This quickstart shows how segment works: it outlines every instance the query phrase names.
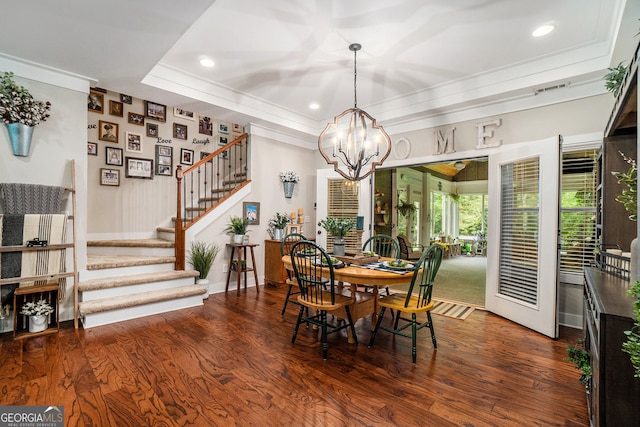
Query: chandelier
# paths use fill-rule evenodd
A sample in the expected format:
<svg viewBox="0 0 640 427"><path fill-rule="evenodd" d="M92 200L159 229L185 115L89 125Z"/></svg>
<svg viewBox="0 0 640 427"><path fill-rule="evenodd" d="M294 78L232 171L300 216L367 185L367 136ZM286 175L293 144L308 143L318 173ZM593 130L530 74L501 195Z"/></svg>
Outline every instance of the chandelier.
<svg viewBox="0 0 640 427"><path fill-rule="evenodd" d="M329 165L333 165L336 172L349 181L359 181L370 175L388 156L391 150L391 142L388 135L372 116L357 107L357 69L356 56L361 47L359 43L350 44L348 49L354 52L354 107L347 110L334 118L334 122L327 125L320 135L318 141L319 150Z"/></svg>

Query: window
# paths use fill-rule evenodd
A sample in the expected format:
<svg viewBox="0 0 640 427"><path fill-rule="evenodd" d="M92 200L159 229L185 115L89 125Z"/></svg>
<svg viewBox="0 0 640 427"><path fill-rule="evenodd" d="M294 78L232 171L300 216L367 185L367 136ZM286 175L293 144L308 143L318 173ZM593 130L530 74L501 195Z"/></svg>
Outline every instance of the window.
<svg viewBox="0 0 640 427"><path fill-rule="evenodd" d="M561 251L560 258L560 273L582 276L583 268L592 265L595 256L594 252L597 246L595 238L596 216L596 174L595 161L597 154L595 150L564 153L562 163L561 193L560 242Z"/></svg>

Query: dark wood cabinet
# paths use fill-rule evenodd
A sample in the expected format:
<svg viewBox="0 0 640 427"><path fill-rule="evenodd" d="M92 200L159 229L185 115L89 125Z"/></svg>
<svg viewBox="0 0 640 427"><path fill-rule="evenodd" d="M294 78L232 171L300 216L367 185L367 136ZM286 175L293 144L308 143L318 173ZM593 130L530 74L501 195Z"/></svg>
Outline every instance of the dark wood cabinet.
<svg viewBox="0 0 640 427"><path fill-rule="evenodd" d="M285 283L287 277L286 270L281 260L282 256L280 250L281 240L265 240L265 275L264 279L265 285L270 285L277 286Z"/></svg>
<svg viewBox="0 0 640 427"><path fill-rule="evenodd" d="M622 351L622 345L626 338L625 331L631 329L634 323L633 298L625 294L629 286L629 280L621 279L595 268L586 268L585 273L584 302L584 324L583 333L585 349L590 353L592 373L591 380L587 387L587 398L591 426L640 426L640 379L634 377L634 370L628 354Z"/></svg>

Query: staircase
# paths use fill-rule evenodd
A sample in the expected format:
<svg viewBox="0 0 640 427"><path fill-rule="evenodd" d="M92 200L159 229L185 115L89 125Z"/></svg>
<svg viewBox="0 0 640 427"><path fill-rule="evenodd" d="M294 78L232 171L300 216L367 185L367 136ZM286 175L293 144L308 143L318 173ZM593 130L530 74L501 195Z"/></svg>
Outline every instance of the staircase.
<svg viewBox="0 0 640 427"><path fill-rule="evenodd" d="M208 292L208 288L196 284L198 271L178 271L174 269L174 245L172 241L161 239L147 239L143 240L123 240L91 241L87 243L88 258L87 269L83 274L78 285L79 299L79 311L84 327L88 328L175 310L201 305Z"/></svg>
<svg viewBox="0 0 640 427"><path fill-rule="evenodd" d="M185 271L185 235L187 230L198 222L205 224L204 217L212 213L216 208L248 188L247 171L248 145L247 134L243 134L228 144L212 153L184 171L178 166L176 173L177 181L178 210L173 221L175 228L159 226L156 230L157 239L87 241L87 267L80 275L78 286L78 312L85 328L93 327L170 311L201 305L208 294L208 288L196 284L199 273L193 270Z"/></svg>

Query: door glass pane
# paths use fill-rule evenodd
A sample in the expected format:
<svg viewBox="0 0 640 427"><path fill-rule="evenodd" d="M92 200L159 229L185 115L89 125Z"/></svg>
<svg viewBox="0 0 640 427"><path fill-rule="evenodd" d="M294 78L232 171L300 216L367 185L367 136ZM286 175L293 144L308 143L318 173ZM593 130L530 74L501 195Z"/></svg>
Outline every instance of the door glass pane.
<svg viewBox="0 0 640 427"><path fill-rule="evenodd" d="M501 166L501 237L499 255L499 293L536 306L538 299L538 241L540 210L539 205L539 158L520 161Z"/></svg>

